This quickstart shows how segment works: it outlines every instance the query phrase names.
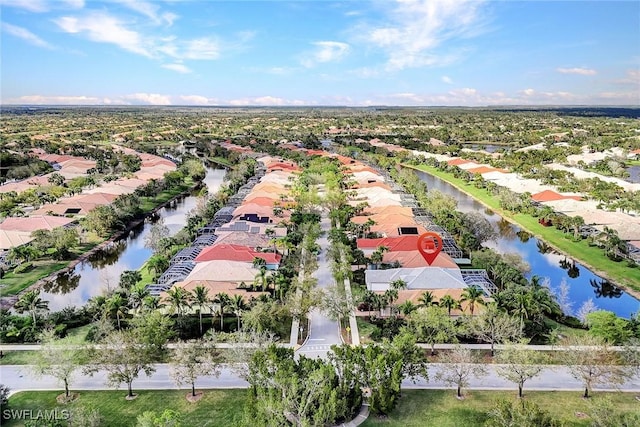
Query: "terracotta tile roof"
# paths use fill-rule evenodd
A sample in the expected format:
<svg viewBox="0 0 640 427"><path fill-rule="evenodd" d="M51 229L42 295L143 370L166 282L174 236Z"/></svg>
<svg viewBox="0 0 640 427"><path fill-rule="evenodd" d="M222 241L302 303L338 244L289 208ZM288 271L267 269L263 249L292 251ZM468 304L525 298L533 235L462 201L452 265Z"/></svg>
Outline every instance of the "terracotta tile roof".
<svg viewBox="0 0 640 427"><path fill-rule="evenodd" d="M478 174L483 174L491 172L500 172L504 173L508 172L502 169L499 169L487 166L479 166L481 167L470 168L472 169L467 169L468 172Z"/></svg>
<svg viewBox="0 0 640 427"><path fill-rule="evenodd" d="M583 199L579 196L564 195L551 190L544 190L544 191L531 195L532 200L540 202L545 202L570 199L579 201Z"/></svg>
<svg viewBox="0 0 640 427"><path fill-rule="evenodd" d="M212 260L214 261L199 262L185 279L185 281L191 281L195 280L202 281L204 280L218 282L252 283L260 270L252 268L250 263L224 260Z"/></svg>
<svg viewBox="0 0 640 427"><path fill-rule="evenodd" d="M0 230L32 232L36 230L44 229L49 230L66 225L74 221L74 219L56 216L43 215L41 216L19 217L9 217L0 223Z"/></svg>
<svg viewBox="0 0 640 427"><path fill-rule="evenodd" d="M371 239L357 239L357 248L363 250L369 249L374 250L380 246L385 246L389 248L389 251L412 251L417 250L417 246L418 236L409 235L411 236L401 236Z"/></svg>
<svg viewBox="0 0 640 427"><path fill-rule="evenodd" d="M448 161L446 162L450 165L458 166L456 165L459 165L469 163L478 163L472 160L468 160L460 158L456 158Z"/></svg>
<svg viewBox="0 0 640 427"><path fill-rule="evenodd" d="M383 262L391 264L397 260L403 268L433 267L450 268L457 268L457 265L449 255L444 252L440 252L432 264L428 264L424 258L418 250L414 250L410 251L397 251L385 253L383 256Z"/></svg>
<svg viewBox="0 0 640 427"><path fill-rule="evenodd" d="M194 262L202 262L216 260L223 260L245 262L251 264L256 257L264 259L268 264L279 264L281 257L280 255L269 252L256 252L253 248L246 246L222 243L207 247L205 247L195 259Z"/></svg>
<svg viewBox="0 0 640 427"><path fill-rule="evenodd" d="M26 244L33 240L31 236L31 232L24 231L10 230L4 230L0 229L0 249L6 250Z"/></svg>
<svg viewBox="0 0 640 427"><path fill-rule="evenodd" d="M266 292L250 292L246 289L238 287L238 283L234 282L223 282L204 280L194 280L188 281L178 282L174 284L174 287L178 286L183 288L188 291L192 292L198 286L202 286L209 291L208 293L209 297L213 297L219 293L224 293L231 297L237 295L241 295L246 302L248 302L252 299L264 294L269 294ZM160 297L163 299L166 297L166 293L161 293ZM208 314L209 312L204 311L202 312Z"/></svg>

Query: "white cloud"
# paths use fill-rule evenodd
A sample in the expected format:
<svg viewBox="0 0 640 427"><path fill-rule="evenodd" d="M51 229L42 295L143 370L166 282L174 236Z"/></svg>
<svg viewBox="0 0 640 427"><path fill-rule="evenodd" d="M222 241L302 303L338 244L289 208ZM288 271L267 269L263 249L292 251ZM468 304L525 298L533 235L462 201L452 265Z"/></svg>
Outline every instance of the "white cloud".
<svg viewBox="0 0 640 427"><path fill-rule="evenodd" d="M619 84L636 86L640 85L640 70L628 70L626 74L626 77L621 79L616 80L613 82Z"/></svg>
<svg viewBox="0 0 640 427"><path fill-rule="evenodd" d="M149 48L148 43L145 42L140 34L135 31L127 29L117 18L102 12L94 12L81 17L77 17L65 16L53 21L64 31L72 34L83 33L92 41L114 44L125 50L148 57L152 57L153 55Z"/></svg>
<svg viewBox="0 0 640 427"><path fill-rule="evenodd" d="M300 100L287 100L283 98L276 97L270 96L262 96L264 97L245 98L229 100L227 104L234 106L300 106L309 105L310 103Z"/></svg>
<svg viewBox="0 0 640 427"><path fill-rule="evenodd" d="M177 63L171 63L169 64L163 64L162 66L163 68L178 72L178 73L187 74L192 72L193 71L183 64Z"/></svg>
<svg viewBox="0 0 640 427"><path fill-rule="evenodd" d="M333 62L338 61L345 57L349 53L350 47L347 43L332 41L319 41L312 44L316 47L314 52L307 54L301 61L302 65L309 68L321 63Z"/></svg>
<svg viewBox="0 0 640 427"><path fill-rule="evenodd" d="M119 3L130 9L143 15L149 18L155 25L159 25L165 23L170 26L172 25L174 21L178 16L169 12L161 13L158 5L142 0L115 0Z"/></svg>
<svg viewBox="0 0 640 427"><path fill-rule="evenodd" d="M447 76L442 76L441 80L445 83L448 84L453 84L453 82L451 78Z"/></svg>
<svg viewBox="0 0 640 427"><path fill-rule="evenodd" d="M556 71L563 74L575 74L588 76L597 74L597 71L593 69L585 68L573 67L575 68L557 68Z"/></svg>
<svg viewBox="0 0 640 427"><path fill-rule="evenodd" d="M3 32L14 36L20 38L33 45L49 49L53 49L53 46L38 36L34 34L27 29L3 22L0 25Z"/></svg>
<svg viewBox="0 0 640 427"><path fill-rule="evenodd" d="M207 97L202 96L198 95L183 95L178 97L186 103L184 104L191 105L209 105L210 101Z"/></svg>
<svg viewBox="0 0 640 427"><path fill-rule="evenodd" d="M458 59L458 55L450 53L444 56L437 53L436 49L448 40L476 35L482 29L482 20L480 14L480 10L484 3L482 0L396 0L392 9L388 14L392 21L384 25L372 26L361 26L356 29L363 41L383 49L389 56L384 68L388 71L395 71L407 68L448 64Z"/></svg>
<svg viewBox="0 0 640 427"><path fill-rule="evenodd" d="M9 104L19 104L42 105L54 105L58 104L71 105L93 105L100 104L101 100L97 97L83 96L57 96L35 95L28 95L2 101L2 103Z"/></svg>
<svg viewBox="0 0 640 427"><path fill-rule="evenodd" d="M0 5L10 7L14 7L23 9L27 10L31 12L45 12L49 10L49 6L46 0L0 0Z"/></svg>
<svg viewBox="0 0 640 427"><path fill-rule="evenodd" d="M172 104L169 96L157 94L143 93L134 93L136 94L125 95L123 98L135 104L162 105L170 105Z"/></svg>
<svg viewBox="0 0 640 427"><path fill-rule="evenodd" d="M82 9L85 5L85 1L83 0L63 0L63 3L67 6L74 9Z"/></svg>
<svg viewBox="0 0 640 427"><path fill-rule="evenodd" d="M530 88L529 88L521 91L522 94L526 96L533 96L535 94L535 90Z"/></svg>
<svg viewBox="0 0 640 427"><path fill-rule="evenodd" d="M185 49L183 53L179 55L181 57L185 59L202 60L210 60L217 59L220 55L220 47L218 42L211 38L201 38L192 40L186 42Z"/></svg>

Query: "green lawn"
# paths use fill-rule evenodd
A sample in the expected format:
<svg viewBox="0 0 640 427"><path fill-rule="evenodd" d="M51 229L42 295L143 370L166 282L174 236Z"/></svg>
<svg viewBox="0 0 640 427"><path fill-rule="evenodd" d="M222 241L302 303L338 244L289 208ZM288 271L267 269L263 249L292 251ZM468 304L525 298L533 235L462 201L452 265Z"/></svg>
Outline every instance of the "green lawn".
<svg viewBox="0 0 640 427"><path fill-rule="evenodd" d="M363 319L359 317L356 317L358 328L359 335L360 337L361 343L368 343L373 342L370 336L374 331L378 329L378 327Z"/></svg>
<svg viewBox="0 0 640 427"><path fill-rule="evenodd" d="M185 397L188 391L183 390L146 391L133 389L139 395L137 399L130 401L125 400L126 390L110 391L80 391L80 397L74 402L67 405L60 405L56 403L56 397L61 391L31 392L21 392L14 395L10 398L8 407L13 410L30 410L34 413L38 410L67 409L72 410L77 407L96 408L103 418L103 425L111 427L135 426L137 417L146 411L155 411L159 413L166 409L172 409L182 414L182 426L186 427L225 426L232 426L239 425L243 414L243 409L247 390L230 389L226 390L206 390L201 400L194 403L188 402ZM3 421L2 426L18 426L22 424L15 420Z"/></svg>
<svg viewBox="0 0 640 427"><path fill-rule="evenodd" d="M233 168L235 166L225 158L221 157L209 157L208 160L214 163L227 167Z"/></svg>
<svg viewBox="0 0 640 427"><path fill-rule="evenodd" d="M16 274L12 272L7 273L0 281L0 296L6 296L15 295L24 289L41 279L67 266L70 261L43 260L41 261L33 261L34 268L27 272Z"/></svg>
<svg viewBox="0 0 640 427"><path fill-rule="evenodd" d="M383 419L372 416L361 426L368 427L380 426L391 427L457 427L462 426L469 427L482 426L487 419L487 411L493 406L495 401L503 398L516 399L517 391L471 391L464 400L456 399L454 390L404 390L397 406L388 417ZM575 413L589 413L588 401L582 398L580 392L527 392L525 387L525 399L532 401L551 413L551 415L564 421L567 427L590 426L590 419L579 419ZM611 398L615 407L620 411L636 411L640 410L639 404L633 393L600 393L596 392L593 399L606 395Z"/></svg>
<svg viewBox="0 0 640 427"><path fill-rule="evenodd" d="M439 170L433 167L425 165L416 166L406 165L407 166L436 176L450 183L492 209L499 215L517 224L522 228L561 252L590 268L594 273L610 280L621 286L640 292L640 268L630 268L623 262L615 262L606 257L601 249L589 245L585 239L577 242L568 235L552 227L546 227L539 224L537 219L525 214L515 214L502 210L497 199L488 193L486 189L479 189L461 179L453 177L453 175Z"/></svg>
<svg viewBox="0 0 640 427"><path fill-rule="evenodd" d="M25 350L23 351L7 351L3 352L3 356L0 360L0 365L26 365L32 363L36 350Z"/></svg>

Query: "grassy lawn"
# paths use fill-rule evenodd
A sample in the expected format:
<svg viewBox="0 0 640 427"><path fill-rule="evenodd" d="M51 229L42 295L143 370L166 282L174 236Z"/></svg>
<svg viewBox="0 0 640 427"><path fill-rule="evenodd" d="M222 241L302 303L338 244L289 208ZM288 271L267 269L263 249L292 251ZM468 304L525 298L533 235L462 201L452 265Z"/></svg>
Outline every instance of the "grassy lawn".
<svg viewBox="0 0 640 427"><path fill-rule="evenodd" d="M516 391L471 391L465 399L461 401L456 399L454 390L404 390L397 406L385 420L371 416L362 426L369 427L377 426L394 427L456 427L463 426L468 427L481 426L488 418L486 414L496 400L504 398L516 399ZM525 399L532 401L551 413L553 417L563 420L567 427L591 426L589 419L580 419L576 416L576 412L589 413L588 401L582 398L580 392L529 392L525 391ZM595 393L595 399L606 394L611 399L614 405L619 411L639 411L639 404L633 393Z"/></svg>
<svg viewBox="0 0 640 427"><path fill-rule="evenodd" d="M0 281L0 296L16 295L21 291L41 279L67 266L70 261L43 260L41 261L33 261L34 268L27 272L16 274L12 272L7 273Z"/></svg>
<svg viewBox="0 0 640 427"><path fill-rule="evenodd" d="M166 409L172 409L182 414L182 426L202 427L207 426L228 426L239 425L243 414L246 390L206 390L201 400L194 403L188 402L185 398L187 390L146 391L133 389L140 396L132 401L125 400L126 390L110 391L81 391L78 399L73 403L66 405L60 405L56 403L56 397L61 391L31 392L23 392L15 394L10 398L8 407L13 410L28 409L33 411L42 410L65 409L72 410L77 407L96 408L103 418L103 425L114 427L135 426L137 417L146 411L154 411L159 414ZM3 426L18 426L22 424L15 420L2 421Z"/></svg>
<svg viewBox="0 0 640 427"><path fill-rule="evenodd" d="M191 188L195 184L191 178L186 178L184 182L180 187L169 190L164 191L152 197L141 197L141 207L143 212L147 213L151 211L161 204L166 202L171 199L183 193Z"/></svg>
<svg viewBox="0 0 640 427"><path fill-rule="evenodd" d="M33 357L35 356L36 350L26 350L24 351L7 351L3 352L3 356L0 360L0 365L26 365L32 363Z"/></svg>
<svg viewBox="0 0 640 427"><path fill-rule="evenodd" d="M234 166L233 164L226 159L222 157L209 157L208 160L214 163L227 167L233 168Z"/></svg>
<svg viewBox="0 0 640 427"><path fill-rule="evenodd" d="M623 262L615 262L606 257L601 249L589 245L585 239L577 242L568 235L552 227L546 227L539 224L537 219L525 214L515 214L501 210L498 200L484 189L479 189L452 175L427 165L414 166L408 165L406 166L434 175L455 186L489 207L499 215L517 224L522 228L550 245L560 252L565 254L588 267L596 274L604 277L619 285L640 293L640 268L630 268Z"/></svg>
<svg viewBox="0 0 640 427"><path fill-rule="evenodd" d="M367 343L374 342L370 337L373 332L378 328L374 325L359 317L356 317L358 328L359 335L360 337L361 343Z"/></svg>

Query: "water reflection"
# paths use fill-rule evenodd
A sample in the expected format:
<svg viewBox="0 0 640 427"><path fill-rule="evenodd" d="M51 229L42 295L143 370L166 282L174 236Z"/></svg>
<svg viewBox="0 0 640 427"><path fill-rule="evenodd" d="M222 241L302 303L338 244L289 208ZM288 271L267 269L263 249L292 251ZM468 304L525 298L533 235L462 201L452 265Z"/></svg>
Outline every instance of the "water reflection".
<svg viewBox="0 0 640 427"><path fill-rule="evenodd" d="M521 230L516 233L521 243L527 243L532 236L531 234L524 230Z"/></svg>
<svg viewBox="0 0 640 427"><path fill-rule="evenodd" d="M102 294L110 289L114 289L118 285L120 274L126 270L138 270L151 255L152 251L144 246L144 239L149 234L153 221L146 221L133 230L124 238L105 251L101 251L83 262L79 263L69 276L63 275L45 288L42 297L49 302L50 309L55 311L70 306L82 306L91 298ZM158 218L163 218L172 235L181 229L185 223L186 215L197 205L197 197L190 196L180 199L174 207L168 207L158 210ZM217 169L209 169L205 181L211 194L216 193L222 184L226 171Z"/></svg>
<svg viewBox="0 0 640 427"><path fill-rule="evenodd" d="M126 240L122 240L115 242L105 248L96 252L87 258L87 262L90 264L92 268L98 269L115 264L120 256L125 250L127 246ZM139 228L142 230L143 226Z"/></svg>
<svg viewBox="0 0 640 427"><path fill-rule="evenodd" d="M513 225L507 221L503 221L499 215L487 215L485 206L443 181L428 174L418 173L429 189L436 189L452 197L458 201L458 209L463 212L480 212L500 231L498 237L485 245L503 254L517 253L530 265L531 269L529 276L534 275L549 279L551 289L557 288L564 279L569 286L569 299L573 306L578 309L591 298L598 309L608 310L626 318L640 309L640 302L596 275L584 266L568 258L565 263L561 264L565 257L554 252L550 246L532 236L527 237L519 227Z"/></svg>
<svg viewBox="0 0 640 427"><path fill-rule="evenodd" d="M50 293L68 293L76 289L79 284L80 280L80 276L74 271L69 271L58 276L57 280L53 281L47 282L43 285L43 291Z"/></svg>
<svg viewBox="0 0 640 427"><path fill-rule="evenodd" d="M619 298L623 295L623 291L608 281L603 279L598 280L594 279L590 279L590 284L594 289L594 293L597 298Z"/></svg>
<svg viewBox="0 0 640 427"><path fill-rule="evenodd" d="M511 223L504 219L500 219L497 223L499 235L503 238L507 240L513 240L518 237L517 233Z"/></svg>
<svg viewBox="0 0 640 427"><path fill-rule="evenodd" d="M552 252L552 247L547 244L546 242L542 241L537 241L536 246L540 254L547 254Z"/></svg>

